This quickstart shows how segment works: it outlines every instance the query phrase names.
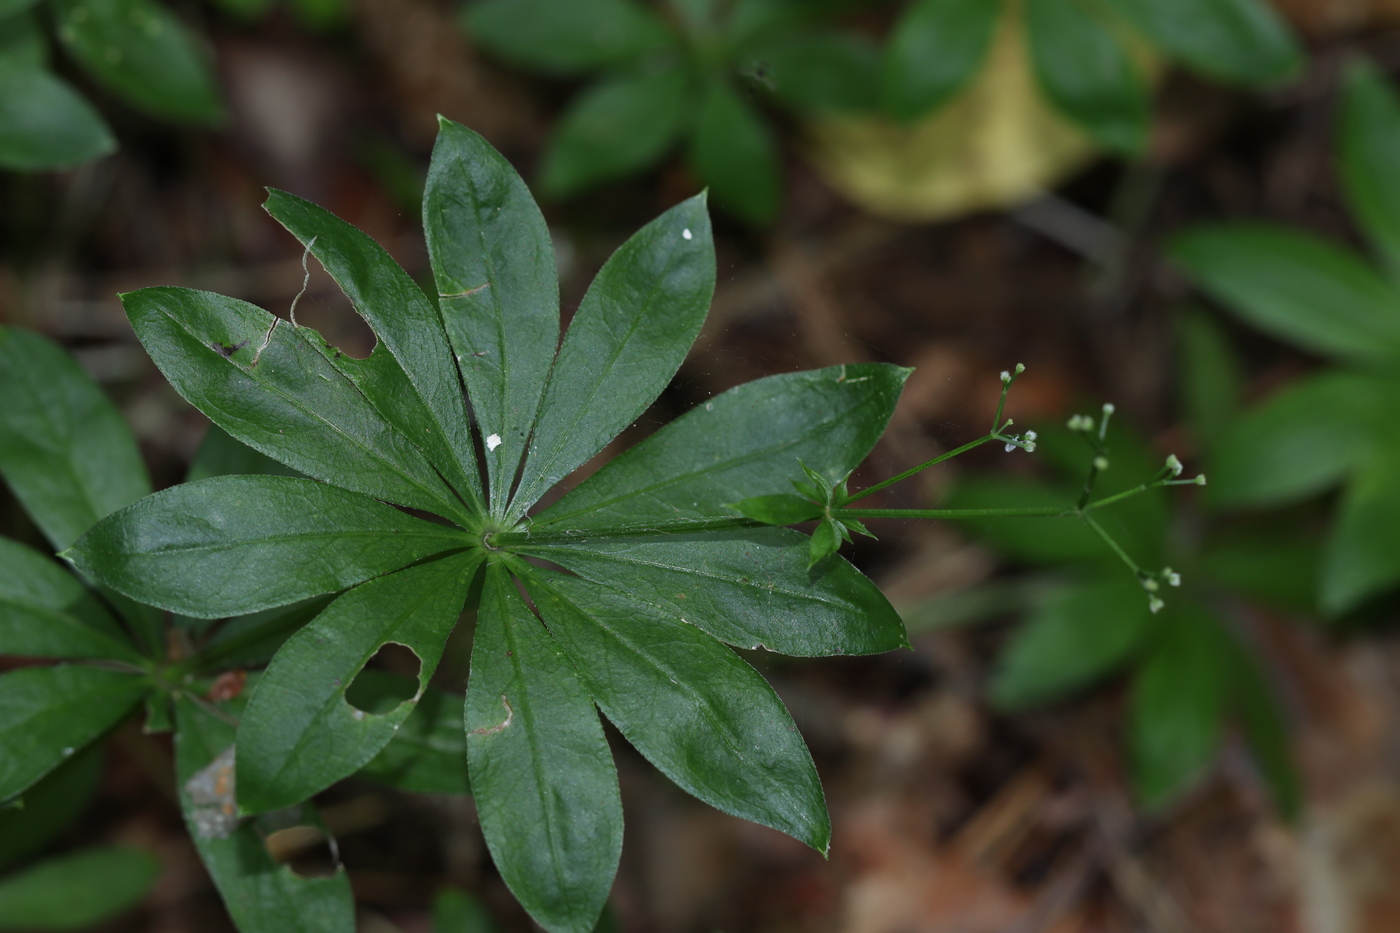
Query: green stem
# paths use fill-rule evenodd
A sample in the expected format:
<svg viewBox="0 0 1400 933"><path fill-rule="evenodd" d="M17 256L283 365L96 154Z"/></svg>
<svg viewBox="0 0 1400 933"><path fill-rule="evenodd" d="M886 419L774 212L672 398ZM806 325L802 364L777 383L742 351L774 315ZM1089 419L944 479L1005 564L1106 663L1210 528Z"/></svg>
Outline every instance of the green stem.
<svg viewBox="0 0 1400 933"><path fill-rule="evenodd" d="M1075 510L1061 507L1028 507L1024 508L958 509L851 509L843 508L836 510L836 514L859 518L926 519L961 519L991 517L1065 517L1077 514Z"/></svg>
<svg viewBox="0 0 1400 933"><path fill-rule="evenodd" d="M995 433L990 433L983 437L965 444L941 455L847 497L846 503L854 502L938 464L971 450L983 444L999 439Z"/></svg>
<svg viewBox="0 0 1400 933"><path fill-rule="evenodd" d="M1098 524L1090 515L1080 513L1079 518L1100 536L1114 553L1128 566L1133 573L1141 579L1144 575L1141 569L1111 535Z"/></svg>

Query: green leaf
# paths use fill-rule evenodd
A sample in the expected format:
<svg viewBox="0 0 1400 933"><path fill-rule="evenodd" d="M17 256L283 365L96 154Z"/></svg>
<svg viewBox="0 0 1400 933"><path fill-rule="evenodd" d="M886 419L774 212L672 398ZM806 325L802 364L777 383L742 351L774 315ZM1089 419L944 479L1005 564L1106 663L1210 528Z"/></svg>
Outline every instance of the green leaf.
<svg viewBox="0 0 1400 933"><path fill-rule="evenodd" d="M1239 363L1221 327L1202 311L1191 310L1179 316L1178 341L1178 363L1179 405L1194 437L1203 446L1211 450L1228 436L1238 408L1243 380Z"/></svg>
<svg viewBox="0 0 1400 933"><path fill-rule="evenodd" d="M1273 336L1320 354L1364 362L1387 362L1400 358L1400 293L1357 257L1309 234L1255 224L1233 223L1201 227L1174 239L1169 253L1196 284L1250 324Z"/></svg>
<svg viewBox="0 0 1400 933"><path fill-rule="evenodd" d="M1262 603L1295 613L1306 614L1313 612L1318 604L1318 587L1323 550L1310 528L1298 527L1296 521L1289 524L1293 527L1251 529L1233 534L1213 535L1199 556L1199 567L1212 581Z"/></svg>
<svg viewBox="0 0 1400 933"><path fill-rule="evenodd" d="M1137 581L1124 573L1063 588L1036 608L1022 624L1001 654L989 691L993 702L1003 709L1016 710L1058 700L1076 690L1117 672L1139 649L1152 628L1147 595Z"/></svg>
<svg viewBox="0 0 1400 933"><path fill-rule="evenodd" d="M263 207L316 257L375 333L383 350L360 362L340 354L337 366L359 385L371 403L414 442L460 495L468 497L468 511L479 512L480 483L461 383L436 306L383 248L361 231L313 203L272 188Z"/></svg>
<svg viewBox="0 0 1400 933"><path fill-rule="evenodd" d="M229 476L176 486L148 497L98 524L63 556L80 569L136 600L203 619L254 612L349 587L432 555L471 546L473 539L464 532L417 519L369 498L311 481L286 477Z"/></svg>
<svg viewBox="0 0 1400 933"><path fill-rule="evenodd" d="M1392 437L1388 446L1353 479L1344 496L1326 547L1321 579L1320 604L1324 611L1336 615L1355 607L1364 600L1400 582L1400 470L1400 445Z"/></svg>
<svg viewBox="0 0 1400 933"><path fill-rule="evenodd" d="M388 744L356 774L360 777L413 793L464 795L470 794L462 715L463 698L429 686ZM365 669L356 682L369 678L372 683L395 676Z"/></svg>
<svg viewBox="0 0 1400 933"><path fill-rule="evenodd" d="M36 4L38 0L0 0L0 17L9 18L21 13Z"/></svg>
<svg viewBox="0 0 1400 933"><path fill-rule="evenodd" d="M292 469L234 438L216 424L210 424L183 481L194 482L216 476L233 475L271 475L294 476L299 475Z"/></svg>
<svg viewBox="0 0 1400 933"><path fill-rule="evenodd" d="M433 933L497 933L498 928L478 899L465 892L449 888L441 891L434 900Z"/></svg>
<svg viewBox="0 0 1400 933"><path fill-rule="evenodd" d="M58 35L69 54L100 83L130 103L157 116L190 123L210 125L220 123L225 116L207 51L171 11L151 0L54 0Z"/></svg>
<svg viewBox="0 0 1400 933"><path fill-rule="evenodd" d="M839 556L808 571L808 537L786 528L766 527L719 533L591 540L583 536L576 544L520 546L519 552L548 559L593 582L618 588L639 605L690 624L731 645L805 657L878 653L908 646L902 622L876 586Z"/></svg>
<svg viewBox="0 0 1400 933"><path fill-rule="evenodd" d="M238 440L308 476L383 500L450 515L462 515L463 505L435 472L416 443L376 410L326 354L325 341L312 329L287 325L254 305L212 293L172 287L145 288L121 296L132 326L156 365L180 394Z"/></svg>
<svg viewBox="0 0 1400 933"><path fill-rule="evenodd" d="M1231 673L1232 701L1242 721L1246 738L1275 804L1286 820L1296 820L1301 812L1304 800L1302 781L1291 747L1291 730L1280 708L1278 695L1257 658L1232 640Z"/></svg>
<svg viewBox="0 0 1400 933"><path fill-rule="evenodd" d="M47 42L33 13L12 10L6 0L0 0L0 66L31 70L44 68L48 61Z"/></svg>
<svg viewBox="0 0 1400 933"><path fill-rule="evenodd" d="M504 514L559 340L559 287L550 232L526 185L508 162L477 133L443 118L433 154L423 204L424 227L444 323L486 447L491 513Z"/></svg>
<svg viewBox="0 0 1400 933"><path fill-rule="evenodd" d="M1129 744L1138 794L1149 807L1162 806L1199 778L1214 758L1219 742L1231 682L1229 665L1231 645L1218 620L1194 603L1169 602L1158 630L1160 635L1134 681L1129 712Z"/></svg>
<svg viewBox="0 0 1400 933"><path fill-rule="evenodd" d="M23 794L22 805L0 809L0 870L37 851L80 816L90 803L101 781L103 768L103 757L99 748L91 747L75 754Z"/></svg>
<svg viewBox="0 0 1400 933"><path fill-rule="evenodd" d="M1028 0L1025 8L1028 40L1037 81L1057 107L1086 129L1093 138L1112 151L1127 155L1139 154L1147 143L1151 118L1150 91L1116 29L1089 0Z"/></svg>
<svg viewBox="0 0 1400 933"><path fill-rule="evenodd" d="M106 156L116 149L116 140L96 110L67 84L49 73L42 65L18 62L0 52L0 168L31 172L67 168Z"/></svg>
<svg viewBox="0 0 1400 933"><path fill-rule="evenodd" d="M886 112L897 119L911 121L944 104L969 82L986 57L1003 5L999 0L916 0L903 13L893 29L886 51L882 79L882 98Z"/></svg>
<svg viewBox="0 0 1400 933"><path fill-rule="evenodd" d="M461 20L476 40L488 51L524 68L559 75L574 75L621 65L675 43L671 31L662 19L634 0L481 0L464 7Z"/></svg>
<svg viewBox="0 0 1400 933"><path fill-rule="evenodd" d="M1400 100L1380 71L1370 62L1358 59L1347 67L1338 142L1340 174L1351 213L1391 271L1393 279L1400 271L1400 180L1396 179L1393 167L1400 156Z"/></svg>
<svg viewBox="0 0 1400 933"><path fill-rule="evenodd" d="M833 484L847 475L866 457L887 424L909 370L882 364L859 364L771 376L735 387L692 409L609 462L554 505L532 518L532 527L559 525L579 530L690 518L700 519L733 515L727 504L739 497L788 494L799 463L810 465Z"/></svg>
<svg viewBox="0 0 1400 933"><path fill-rule="evenodd" d="M135 442L119 412L74 360L54 344L34 333L0 326L0 421L0 474L57 551L67 547L98 520L150 492L150 483Z"/></svg>
<svg viewBox="0 0 1400 933"><path fill-rule="evenodd" d="M878 50L868 41L854 34L835 32L819 32L786 36L759 47L745 57L753 62L753 71L763 73L755 79L766 85L778 102L802 112L815 113L871 110L876 104L879 97L880 60Z"/></svg>
<svg viewBox="0 0 1400 933"><path fill-rule="evenodd" d="M1116 7L1157 45L1195 71L1219 80L1250 85L1267 85L1280 83L1296 75L1305 60L1296 40L1279 15L1265 0L1173 0L1165 3L1158 0L1115 0Z"/></svg>
<svg viewBox="0 0 1400 933"><path fill-rule="evenodd" d="M26 667L0 675L0 803L19 795L131 712L147 687L143 678L129 674L81 666Z"/></svg>
<svg viewBox="0 0 1400 933"><path fill-rule="evenodd" d="M814 530L809 541L807 567L809 571L824 559L837 553L842 543L844 535L841 525L828 516L823 518Z"/></svg>
<svg viewBox="0 0 1400 933"><path fill-rule="evenodd" d="M329 877L302 877L271 859L257 820L227 827L228 832L210 831L221 825L206 812L234 814L233 757L220 757L233 746L234 727L197 706L188 696L181 696L176 703L175 755L181 805L189 832L238 929L260 933L352 933L356 929L353 898L346 873L339 869ZM192 790L204 791L226 789L227 799L220 802L192 795ZM208 769L224 769L211 775Z"/></svg>
<svg viewBox="0 0 1400 933"><path fill-rule="evenodd" d="M1400 379L1327 371L1289 387L1241 418L1217 445L1209 465L1208 499L1217 506L1267 506L1301 499L1326 490L1360 467L1368 458L1400 399Z"/></svg>
<svg viewBox="0 0 1400 933"><path fill-rule="evenodd" d="M252 692L238 729L237 780L240 810L248 814L274 810L300 802L360 769L388 744L413 709L441 657L444 644L462 610L470 580L482 557L477 550L385 575L346 592L283 645ZM358 673L383 645L392 642L409 648L422 663L411 699L382 714L352 707L345 694Z"/></svg>
<svg viewBox="0 0 1400 933"><path fill-rule="evenodd" d="M963 519L958 522L1008 557L1021 561L1039 564L1056 564L1117 562L1116 557L1106 551L1100 538L1082 523L1071 518L989 518ZM937 507L953 509L1014 508L1072 508L1076 497L1067 489L1059 490L1037 481L1010 476L978 475L961 481L937 503Z"/></svg>
<svg viewBox="0 0 1400 933"><path fill-rule="evenodd" d="M101 604L90 592L51 558L10 539L0 538L0 654L53 658L120 659L139 664L142 657Z"/></svg>
<svg viewBox="0 0 1400 933"><path fill-rule="evenodd" d="M535 616L527 609L500 563L488 565L473 647L466 710L468 763L482 829L493 859L504 881L533 918L552 933L590 933L613 884L622 842L622 814L616 774L609 749L591 701L568 662Z"/></svg>
<svg viewBox="0 0 1400 933"><path fill-rule="evenodd" d="M646 409L678 369L704 321L714 287L715 259L710 223L703 194L679 204L643 228L613 254L591 284L566 333L549 382L509 516L514 522L544 493L598 451Z"/></svg>
<svg viewBox="0 0 1400 933"><path fill-rule="evenodd" d="M657 611L642 612L618 591L562 575L528 572L525 583L552 634L563 644L584 684L604 713L645 757L683 789L724 812L783 831L825 854L829 845L831 828L820 783L810 756L786 708L762 677L728 648L670 614Z"/></svg>
<svg viewBox="0 0 1400 933"><path fill-rule="evenodd" d="M803 497L791 494L777 494L749 498L734 504L733 508L746 517L770 525L788 525L815 519L822 515L823 506Z"/></svg>
<svg viewBox="0 0 1400 933"><path fill-rule="evenodd" d="M715 80L706 88L689 150L689 163L703 181L708 184L717 204L751 225L765 225L775 218L782 196L782 181L777 141L759 113L724 80Z"/></svg>
<svg viewBox="0 0 1400 933"><path fill-rule="evenodd" d="M676 66L659 71L606 78L581 93L558 122L543 157L540 173L540 189L551 198L562 198L649 168L662 159L679 135L693 107L689 76Z"/></svg>
<svg viewBox="0 0 1400 933"><path fill-rule="evenodd" d="M197 637L216 625L218 629L195 654L199 672L212 674L239 667L260 667L266 664L291 634L314 618L331 602L333 597L322 596L271 609L240 616L220 623L180 616L173 621Z"/></svg>
<svg viewBox="0 0 1400 933"><path fill-rule="evenodd" d="M150 890L161 868L159 860L145 849L123 846L88 849L75 854L49 860L19 873L0 879L0 929L21 930L78 930L90 928L135 906Z"/></svg>

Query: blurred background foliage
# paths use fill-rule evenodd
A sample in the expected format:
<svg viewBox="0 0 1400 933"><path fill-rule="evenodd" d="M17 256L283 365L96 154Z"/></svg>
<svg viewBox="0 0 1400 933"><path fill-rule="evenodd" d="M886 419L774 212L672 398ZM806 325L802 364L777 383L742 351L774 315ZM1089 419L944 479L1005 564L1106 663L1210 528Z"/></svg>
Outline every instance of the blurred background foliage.
<svg viewBox="0 0 1400 933"><path fill-rule="evenodd" d="M763 374L874 359L918 367L885 440L851 485L857 489L979 435L995 404L997 371L1025 362L1007 411L1042 438L1034 456L985 449L878 495L881 508L1072 504L1082 482L1084 451L1062 425L1071 414L1117 403L1103 490L1132 487L1174 452L1211 484L1138 499L1106 516L1140 565L1181 573L1162 613L1149 613L1142 589L1082 526L1038 519L947 524L874 521L852 556L901 606L915 638L910 654L807 665L755 655L807 735L828 788L836 835L831 863L689 801L624 753L618 757L630 826L608 929L682 931L1388 931L1400 906L1400 657L1394 627L1400 578L1400 437L1389 406L1400 402L1400 2L1361 0L0 0L0 320L58 339L120 404L160 487L183 477L200 449L206 424L161 381L132 337L113 294L157 282L208 288L282 310L302 286L301 250L256 209L268 184L314 199L372 234L415 275L427 274L417 204L438 112L474 127L513 160L547 202L567 306L626 232L681 198L709 186L719 213L720 285L711 319L681 374L625 444L714 393ZM181 831L167 745L128 722L101 753L76 758L44 783L25 810L0 813L0 929L224 930L228 924ZM320 798L370 931L527 929L486 860L469 799L400 794L352 780ZM357 357L372 339L316 267L297 313ZM0 532L41 547L41 534L1 490ZM437 684L461 692L468 646L454 646ZM64 895L91 891L87 914Z"/></svg>

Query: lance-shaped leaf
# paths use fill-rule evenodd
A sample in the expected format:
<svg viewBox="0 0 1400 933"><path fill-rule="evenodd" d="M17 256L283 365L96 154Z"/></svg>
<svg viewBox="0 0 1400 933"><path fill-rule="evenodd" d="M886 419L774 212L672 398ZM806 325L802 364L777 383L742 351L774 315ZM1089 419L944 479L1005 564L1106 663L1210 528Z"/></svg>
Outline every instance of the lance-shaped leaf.
<svg viewBox="0 0 1400 933"><path fill-rule="evenodd" d="M1264 0L1113 0L1113 5L1157 45L1192 68L1210 77L1247 84L1266 84L1279 82L1295 74L1304 60L1296 41L1278 13Z"/></svg>
<svg viewBox="0 0 1400 933"><path fill-rule="evenodd" d="M463 698L429 686L388 744L357 773L358 777L414 793L470 795L462 712ZM402 679L379 671L367 670L360 674L359 680ZM399 684L392 692L400 693L406 685Z"/></svg>
<svg viewBox="0 0 1400 933"><path fill-rule="evenodd" d="M388 744L415 706L440 659L445 641L461 612L471 578L481 559L479 550L430 562L370 581L343 594L282 646L253 691L239 724L237 775L240 809L248 814L278 809L306 799L361 768ZM412 698L385 712L375 713L352 707L345 694L358 673L383 645L391 642L409 648L421 662Z"/></svg>
<svg viewBox="0 0 1400 933"><path fill-rule="evenodd" d="M175 740L176 766L182 808L190 834L236 925L241 930L262 933L352 933L355 929L354 902L346 873L339 869L329 877L302 877L272 859L255 820L225 827L225 831L211 831L208 808L236 812L233 758L224 755L234 741L234 727L197 706L186 696L176 702L177 730ZM228 770L212 774L208 769L222 766Z"/></svg>
<svg viewBox="0 0 1400 933"><path fill-rule="evenodd" d="M5 869L45 847L48 841L71 825L87 808L102 781L104 764L101 747L90 746L85 750L76 754L22 794L22 805L0 808L0 869Z"/></svg>
<svg viewBox="0 0 1400 933"><path fill-rule="evenodd" d="M66 548L98 520L150 492L150 483L134 439L118 411L73 359L48 340L28 331L0 327L0 436L0 473L56 550Z"/></svg>
<svg viewBox="0 0 1400 933"><path fill-rule="evenodd" d="M1400 486L1396 480L1400 465L1400 445L1393 438L1356 477L1347 490L1327 546L1321 580L1320 602L1325 611L1335 614L1350 609L1400 580Z"/></svg>
<svg viewBox="0 0 1400 933"><path fill-rule="evenodd" d="M1394 276L1400 269L1400 182L1393 169L1400 150L1400 102L1394 90L1376 67L1368 62L1356 61L1347 69L1346 84L1338 141L1340 173L1350 210Z"/></svg>
<svg viewBox="0 0 1400 933"><path fill-rule="evenodd" d="M17 62L7 56L5 48L0 48L0 168L23 171L37 171L67 168L108 155L116 149L116 140L98 112L71 87L48 71L41 62L32 64Z"/></svg>
<svg viewBox="0 0 1400 933"><path fill-rule="evenodd" d="M141 289L121 296L132 326L156 365L179 393L231 435L267 455L307 475L376 498L450 515L461 514L461 503L439 479L413 440L388 422L322 352L325 345L319 334L307 328L295 328L253 305L213 293L170 287Z"/></svg>
<svg viewBox="0 0 1400 933"><path fill-rule="evenodd" d="M192 482L217 476L230 475L297 475L294 470L234 438L216 424L210 424L185 477L184 482Z"/></svg>
<svg viewBox="0 0 1400 933"><path fill-rule="evenodd" d="M918 0L909 6L894 28L886 53L882 87L885 110L896 119L912 120L945 103L970 80L985 58L1004 5L999 0Z"/></svg>
<svg viewBox="0 0 1400 933"><path fill-rule="evenodd" d="M778 211L782 196L782 173L777 138L761 114L723 77L708 83L700 100L688 154L690 166L710 188L717 204L754 226L770 223Z"/></svg>
<svg viewBox="0 0 1400 933"><path fill-rule="evenodd" d="M148 497L100 522L63 556L80 569L136 600L203 619L254 612L349 587L432 555L469 546L474 542L465 532L418 519L366 497L312 481L288 477L227 476L174 487Z"/></svg>
<svg viewBox="0 0 1400 933"><path fill-rule="evenodd" d="M1045 93L1059 108L1084 127L1099 142L1116 152L1131 155L1140 152L1147 141L1150 119L1150 98L1148 88L1111 22L1105 20L1094 3L1081 0L1028 0L1025 8L1027 34L1036 76Z"/></svg>
<svg viewBox="0 0 1400 933"><path fill-rule="evenodd" d="M1361 362L1388 362L1400 357L1400 292L1357 257L1313 236L1284 229L1252 224L1219 224L1196 229L1174 240L1170 255L1204 291L1216 298L1249 323L1271 335L1319 353Z"/></svg>
<svg viewBox="0 0 1400 933"><path fill-rule="evenodd" d="M562 75L572 75L621 65L673 41L664 20L635 0L477 0L464 6L462 20L476 41L496 55L532 70Z"/></svg>
<svg viewBox="0 0 1400 933"><path fill-rule="evenodd" d="M640 523L733 516L728 504L745 498L792 493L791 481L801 476L800 464L805 464L835 484L865 458L884 429L910 370L883 364L857 364L768 377L735 387L696 407L608 463L553 506L533 518L533 528L554 524L573 529L595 529Z"/></svg>
<svg viewBox="0 0 1400 933"><path fill-rule="evenodd" d="M724 642L743 648L759 648L794 656L862 655L909 646L901 619L875 585L839 556L808 571L808 537L786 528L766 527L720 533L589 540L585 536L574 544L520 546L520 552L550 560L588 579L624 590L633 601L697 627Z"/></svg>
<svg viewBox="0 0 1400 933"><path fill-rule="evenodd" d="M271 189L264 208L315 256L373 330L418 398L414 401L375 398L383 393L367 392L372 402L385 405L397 425L426 447L429 455L460 492L478 506L480 490L475 454L462 385L437 308L386 251L363 232L315 204L281 191ZM456 462L449 464L433 454L444 445ZM399 380L395 372L392 378L378 377L392 385Z"/></svg>
<svg viewBox="0 0 1400 933"><path fill-rule="evenodd" d="M134 105L162 117L207 125L221 121L224 114L206 51L173 13L153 0L56 0L57 34L68 52L100 83Z"/></svg>
<svg viewBox="0 0 1400 933"><path fill-rule="evenodd" d="M0 924L4 929L61 930L91 929L103 921L131 908L147 894L160 872L161 862L147 850L128 846L85 849L73 854L51 859L0 880Z"/></svg>
<svg viewBox="0 0 1400 933"><path fill-rule="evenodd" d="M58 658L115 659L139 662L141 657L105 609L82 584L48 557L10 539L0 538L0 654Z"/></svg>
<svg viewBox="0 0 1400 933"><path fill-rule="evenodd" d="M17 796L130 713L148 685L142 676L82 666L60 665L51 667L28 667L0 675L0 804Z"/></svg>
<svg viewBox="0 0 1400 933"><path fill-rule="evenodd" d="M711 229L702 194L667 211L628 240L606 263L589 288L565 336L548 385L520 481L511 505L510 518L517 519L548 489L598 451L647 408L679 367L703 323L714 287L715 261Z"/></svg>
<svg viewBox="0 0 1400 933"><path fill-rule="evenodd" d="M487 569L475 636L465 711L470 777L486 842L501 876L533 918L552 933L590 933L613 884L622 842L622 811L612 756L591 701L567 660L539 621L525 605L502 565L490 564Z"/></svg>
<svg viewBox="0 0 1400 933"><path fill-rule="evenodd" d="M444 323L485 444L492 514L504 514L559 340L559 289L552 242L543 217L520 176L500 154L473 131L443 118L434 149L423 202L423 221Z"/></svg>
<svg viewBox="0 0 1400 933"><path fill-rule="evenodd" d="M820 782L810 756L788 712L767 682L750 666L710 636L663 613L643 610L614 590L574 578L537 571L526 576L527 587L550 630L572 659L581 679L605 714L646 758L687 792L727 813L778 829L825 853L830 841L831 827Z"/></svg>

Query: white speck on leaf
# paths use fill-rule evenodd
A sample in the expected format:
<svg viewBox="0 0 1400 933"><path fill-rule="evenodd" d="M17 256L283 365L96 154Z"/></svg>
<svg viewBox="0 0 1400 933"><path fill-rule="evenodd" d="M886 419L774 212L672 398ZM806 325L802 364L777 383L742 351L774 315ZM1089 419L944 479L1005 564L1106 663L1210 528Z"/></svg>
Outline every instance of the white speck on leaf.
<svg viewBox="0 0 1400 933"><path fill-rule="evenodd" d="M689 240L693 239L693 235L691 230L689 228L685 228L682 233L682 235L685 240Z"/></svg>
<svg viewBox="0 0 1400 933"><path fill-rule="evenodd" d="M486 445L489 452L494 450L503 443L503 441L499 434L490 434L486 440Z"/></svg>
<svg viewBox="0 0 1400 933"><path fill-rule="evenodd" d="M74 753L75 749L72 747L65 747L62 751L63 756L66 757L70 756Z"/></svg>
<svg viewBox="0 0 1400 933"><path fill-rule="evenodd" d="M363 720L365 716L365 712L359 709L355 709L352 714L352 718L358 721Z"/></svg>

